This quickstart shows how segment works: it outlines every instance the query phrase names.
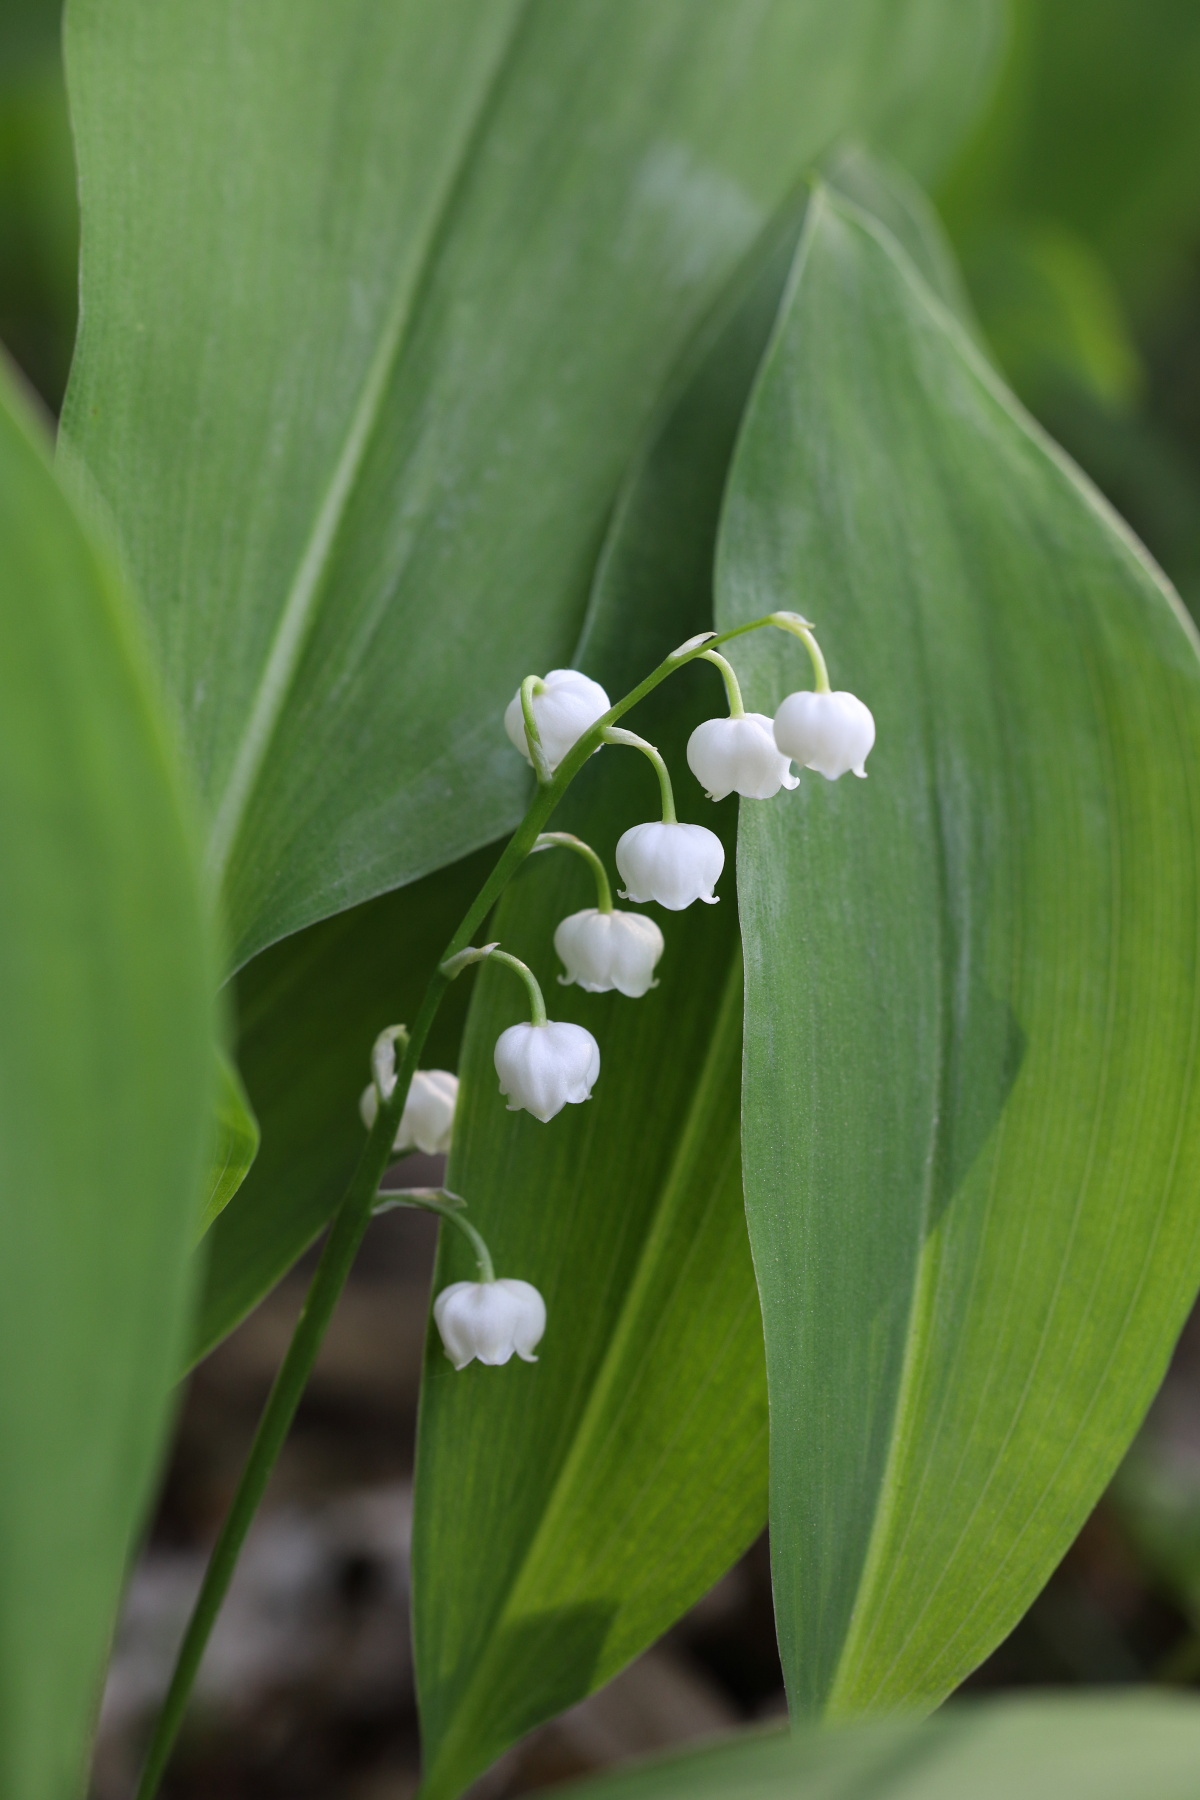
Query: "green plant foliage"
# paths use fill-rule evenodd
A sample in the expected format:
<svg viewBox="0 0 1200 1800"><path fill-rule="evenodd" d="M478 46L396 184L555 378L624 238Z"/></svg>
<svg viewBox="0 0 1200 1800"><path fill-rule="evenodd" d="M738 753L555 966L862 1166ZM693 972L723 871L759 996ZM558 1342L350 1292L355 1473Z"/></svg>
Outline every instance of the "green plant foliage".
<svg viewBox="0 0 1200 1800"><path fill-rule="evenodd" d="M193 1348L195 1358L207 1353L261 1299L323 1228L346 1187L366 1138L358 1101L370 1078L369 1055L376 1034L388 1024L411 1021L446 940L482 885L496 852L489 848L430 877L300 932L255 958L238 977L239 1061L262 1131L262 1151L244 1184L205 1241L207 1277ZM471 982L459 981L443 1005L427 1048L426 1065L455 1069Z"/></svg>
<svg viewBox="0 0 1200 1800"><path fill-rule="evenodd" d="M0 1011L0 1367L0 1792L34 1800L78 1792L97 1688L133 1534L140 1522L186 1330L188 1263L208 1146L214 965L201 910L196 859L167 738L153 706L123 593L55 482L44 437L0 372L0 839Z"/></svg>
<svg viewBox="0 0 1200 1800"><path fill-rule="evenodd" d="M260 1131L236 1068L225 1056L218 1053L217 1093L208 1185L200 1211L197 1236L202 1238L242 1185L256 1157L260 1141Z"/></svg>
<svg viewBox="0 0 1200 1800"><path fill-rule="evenodd" d="M847 130L863 131L921 170L944 154L971 113L996 37L993 0L582 0L400 0L273 0L248 8L233 0L71 0L67 62L84 200L83 327L64 418L65 441L109 503L143 594L213 819L210 859L225 885L236 963L285 933L449 862L516 821L527 788L497 726L521 675L564 660L576 640L595 555L616 490L663 380L694 324L811 158Z"/></svg>
<svg viewBox="0 0 1200 1800"><path fill-rule="evenodd" d="M1200 1708L1193 1700L1148 1694L1107 1692L1070 1699L1039 1699L956 1706L927 1723L900 1722L787 1735L777 1731L745 1734L716 1746L553 1791L585 1800L1019 1800L1193 1800L1200 1749Z"/></svg>
<svg viewBox="0 0 1200 1800"><path fill-rule="evenodd" d="M738 859L748 994L743 1139L748 1216L763 1303L772 1401L772 1527L780 1640L795 1710L841 1716L937 1703L1017 1620L1094 1504L1155 1388L1200 1276L1195 1196L1200 1125L1194 1066L1200 1017L1195 921L1200 895L1200 664L1182 610L1130 535L1014 402L887 233L850 206L825 198L811 208L787 307L748 410L726 501L719 556L718 617L725 625L778 605L800 607L820 625L835 677L874 707L880 732L867 783L808 775L784 804L745 810ZM738 656L760 708L810 679L794 644L752 639Z"/></svg>
<svg viewBox="0 0 1200 1800"><path fill-rule="evenodd" d="M536 969L552 1015L585 1023L602 1045L602 1074L592 1099L545 1124L505 1111L491 1058L498 1031L521 1016L522 994L509 974L485 968L470 1013L449 1186L466 1198L503 1272L533 1281L546 1296L550 1319L539 1364L452 1371L434 1335L427 1360L419 1440L414 1555L415 1638L429 1798L453 1794L522 1732L598 1687L707 1589L762 1527L766 1508L766 1403L761 1326L745 1230L738 1157L741 969L731 877L720 905L658 916L667 942L657 990L637 1001L557 986L552 936L559 919L595 900L578 859L554 852L526 864L487 930ZM689 362L692 372L654 430L617 514L578 662L618 695L711 617L711 567L721 492L738 422L777 304L799 223L794 212L782 219ZM731 852L736 803L707 804L683 760L687 733L722 705L717 672L698 665L670 681L630 717L675 767L679 814L722 830ZM579 776L554 822L581 835L611 863L616 837L657 805L655 780L640 756L607 749ZM453 1240L442 1247L435 1286L474 1273Z"/></svg>

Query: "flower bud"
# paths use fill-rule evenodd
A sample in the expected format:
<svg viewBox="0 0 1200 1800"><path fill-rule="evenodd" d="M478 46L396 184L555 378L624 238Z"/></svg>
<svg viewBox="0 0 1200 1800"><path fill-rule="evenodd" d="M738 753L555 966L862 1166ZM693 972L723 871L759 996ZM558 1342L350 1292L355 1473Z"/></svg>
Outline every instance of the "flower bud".
<svg viewBox="0 0 1200 1800"><path fill-rule="evenodd" d="M869 708L854 695L846 691L823 693L805 690L789 694L781 703L774 717L774 739L780 753L834 781L848 771L865 779L865 760L875 742L875 723Z"/></svg>
<svg viewBox="0 0 1200 1800"><path fill-rule="evenodd" d="M621 896L642 903L653 900L672 911L683 910L698 899L710 904L717 903L712 890L724 867L724 849L717 835L703 827L686 823L650 822L632 827L623 834L616 847L615 858L619 872L627 885Z"/></svg>
<svg viewBox="0 0 1200 1800"><path fill-rule="evenodd" d="M532 695L532 710L548 767L552 772L565 757L583 733L610 709L611 702L601 685L573 669L556 669L544 676L541 691ZM532 763L519 689L504 714L505 730L515 747Z"/></svg>
<svg viewBox="0 0 1200 1800"><path fill-rule="evenodd" d="M430 1155L447 1153L450 1147L458 1088L458 1078L452 1073L441 1070L419 1071L414 1074L393 1145L396 1153L416 1149ZM360 1113L368 1130L373 1126L378 1112L378 1094L373 1081L364 1091L360 1100Z"/></svg>
<svg viewBox="0 0 1200 1800"><path fill-rule="evenodd" d="M763 799L771 797L782 787L795 788L799 779L791 773L789 759L777 750L770 717L751 712L741 717L710 718L693 730L687 745L687 762L712 801L719 801L733 791L745 797Z"/></svg>
<svg viewBox="0 0 1200 1800"><path fill-rule="evenodd" d="M600 1073L600 1053L595 1039L584 1027L568 1022L548 1021L542 1024L519 1023L504 1030L497 1041L493 1058L502 1094L508 1097L510 1111L526 1110L543 1122L550 1121L567 1103L582 1103L590 1098L591 1088Z"/></svg>
<svg viewBox="0 0 1200 1800"><path fill-rule="evenodd" d="M588 908L562 919L554 934L554 947L567 972L559 978L563 985L577 984L586 991L598 993L615 989L628 997L640 997L656 984L652 972L664 949L663 933L652 919L637 914Z"/></svg>
<svg viewBox="0 0 1200 1800"><path fill-rule="evenodd" d="M527 1362L538 1361L534 1351L545 1331L546 1308L538 1289L521 1279L503 1278L488 1282L455 1282L443 1290L435 1300L432 1313L446 1352L457 1371L474 1359L491 1366L506 1364L514 1353Z"/></svg>

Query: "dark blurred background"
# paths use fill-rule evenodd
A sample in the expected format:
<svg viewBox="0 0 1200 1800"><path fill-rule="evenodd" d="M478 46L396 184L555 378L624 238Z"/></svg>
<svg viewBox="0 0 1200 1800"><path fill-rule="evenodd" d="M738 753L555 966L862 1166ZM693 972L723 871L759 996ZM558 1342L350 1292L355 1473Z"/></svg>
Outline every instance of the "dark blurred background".
<svg viewBox="0 0 1200 1800"><path fill-rule="evenodd" d="M1194 609L1200 609L1200 3L1196 0L1018 0L993 103L938 194L990 346L1022 398L1128 518ZM210 1649L192 1715L165 1791L178 1800L404 1800L416 1790L417 1746L407 1614L412 1443L433 1240L430 1219L394 1212L373 1224ZM1200 1316L1186 1330L1160 1398L1124 1467L1030 1613L968 1684L971 1689L1142 1682L1200 1685ZM134 1574L102 1712L94 1800L124 1800L201 1569L304 1292L303 1266L197 1371L182 1399L177 1444L148 1542ZM765 1543L761 1541L697 1608L610 1687L536 1734L479 1785L496 1800L641 1752L783 1711ZM5 0L0 13L0 336L51 414L62 400L76 321L77 207L58 41L58 0ZM433 1182L439 1172L426 1158L393 1181Z"/></svg>

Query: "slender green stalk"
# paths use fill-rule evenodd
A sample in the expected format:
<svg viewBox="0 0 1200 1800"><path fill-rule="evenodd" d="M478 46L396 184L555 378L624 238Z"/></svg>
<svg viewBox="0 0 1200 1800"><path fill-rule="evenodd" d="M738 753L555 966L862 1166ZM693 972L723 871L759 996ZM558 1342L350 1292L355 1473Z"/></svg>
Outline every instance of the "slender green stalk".
<svg viewBox="0 0 1200 1800"><path fill-rule="evenodd" d="M703 632L679 647L583 734L550 778L531 710L538 677L522 682L522 707L539 785L525 815L451 939L428 984L406 1044L394 1090L380 1106L353 1177L338 1208L294 1334L267 1401L237 1489L213 1551L178 1657L168 1693L157 1721L137 1791L137 1800L153 1800L186 1710L195 1676L246 1536L308 1380L326 1329L375 1205L379 1181L392 1156L392 1147L411 1081L433 1021L452 976L445 972L469 943L527 855L576 774L604 741L616 741L607 737L615 723L675 671L721 643L771 624L804 638L814 662L820 692L823 664L808 622L794 613L777 612L720 633ZM667 776L663 808L670 792Z"/></svg>
<svg viewBox="0 0 1200 1800"><path fill-rule="evenodd" d="M708 650L701 653L701 659L709 662L718 668L721 673L726 690L729 707L729 717L736 719L745 718L744 704L736 672L728 660L715 651Z"/></svg>
<svg viewBox="0 0 1200 1800"><path fill-rule="evenodd" d="M401 1189L383 1191L377 1195L371 1212L378 1214L400 1207L413 1207L433 1212L460 1230L472 1245L482 1283L492 1283L496 1279L491 1254L483 1237L464 1215L465 1201L443 1189Z"/></svg>
<svg viewBox="0 0 1200 1800"><path fill-rule="evenodd" d="M441 964L442 971L451 981L469 965L484 961L495 961L512 969L523 981L530 995L531 1011L531 1024L543 1025L548 1021L541 986L527 964L510 953L499 948L498 944L490 944L479 948L467 948Z"/></svg>
<svg viewBox="0 0 1200 1800"><path fill-rule="evenodd" d="M564 832L541 833L534 846L535 851L558 847L571 848L589 863L595 878L597 894L597 910L602 913L610 913L614 910L611 889L603 861L590 845L573 834Z"/></svg>
<svg viewBox="0 0 1200 1800"><path fill-rule="evenodd" d="M532 702L534 696L544 691L545 682L537 676L527 676L521 683L520 698L526 737L531 759L539 786L546 786L551 779L551 773L541 740Z"/></svg>
<svg viewBox="0 0 1200 1800"><path fill-rule="evenodd" d="M633 733L623 729L610 727L604 732L604 743L635 748L642 752L651 762L657 774L661 793L663 823L677 824L677 818L670 775L664 760L655 746Z"/></svg>

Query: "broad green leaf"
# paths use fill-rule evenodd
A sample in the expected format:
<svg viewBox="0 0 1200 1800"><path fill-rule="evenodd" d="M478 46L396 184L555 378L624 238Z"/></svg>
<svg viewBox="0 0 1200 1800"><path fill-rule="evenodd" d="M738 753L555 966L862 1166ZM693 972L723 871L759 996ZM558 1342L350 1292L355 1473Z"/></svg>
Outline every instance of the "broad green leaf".
<svg viewBox="0 0 1200 1800"><path fill-rule="evenodd" d="M196 1237L202 1238L242 1185L256 1157L260 1141L260 1131L237 1070L227 1057L218 1053L217 1093L210 1154L209 1177L200 1212Z"/></svg>
<svg viewBox="0 0 1200 1800"><path fill-rule="evenodd" d="M83 320L63 432L109 504L142 592L212 816L211 863L224 880L237 963L277 937L458 858L517 820L527 787L497 726L521 675L569 657L614 495L660 387L691 331L774 209L816 155L847 130L877 139L919 170L943 155L972 111L996 36L994 0L451 0L264 0L70 0L66 43L84 205Z"/></svg>
<svg viewBox="0 0 1200 1800"><path fill-rule="evenodd" d="M323 1228L347 1185L365 1140L358 1099L370 1078L369 1056L376 1034L388 1024L411 1022L427 982L457 923L482 885L497 852L489 848L424 880L309 928L262 953L238 976L239 1064L262 1131L262 1148L244 1184L205 1241L206 1280L192 1355L204 1355L261 1299ZM425 1066L455 1068L471 981L467 977L451 990L426 1048Z"/></svg>
<svg viewBox="0 0 1200 1800"><path fill-rule="evenodd" d="M486 930L536 969L552 1016L584 1022L600 1043L603 1069L592 1099L545 1124L505 1111L491 1058L498 1031L522 1015L522 993L510 976L485 968L470 1013L449 1179L490 1241L499 1271L532 1280L546 1296L550 1321L537 1364L454 1371L432 1337L421 1408L414 1546L415 1639L429 1800L453 1794L520 1734L604 1682L710 1586L761 1528L766 1512L766 1402L760 1317L746 1238L738 1150L741 976L731 858L720 905L657 915L667 941L657 989L638 1001L557 986L552 934L562 916L595 902L586 867L560 850L527 863ZM787 216L691 359L692 374L658 422L617 514L578 662L619 694L711 618L711 565L720 497L738 420L775 312L798 226ZM731 852L736 803L707 804L683 758L688 731L721 704L717 672L697 664L629 716L633 726L659 744L674 770L680 814L722 830ZM655 812L656 782L642 757L607 749L581 773L554 822L590 841L609 864L620 831ZM474 1272L452 1242L442 1246L435 1286Z"/></svg>
<svg viewBox="0 0 1200 1800"><path fill-rule="evenodd" d="M875 709L879 736L866 783L806 774L797 792L743 816L738 879L748 986L743 1138L748 1217L763 1303L772 1404L772 1536L780 1642L795 1710L839 1716L937 1703L1013 1624L1059 1559L1107 1480L1154 1390L1200 1277L1197 909L1200 904L1200 665L1182 609L1121 523L1022 412L886 233L848 205L824 198L811 208L787 306L747 413L727 496L719 555L718 616L723 622L796 605L818 622L834 675ZM799 646L774 632L736 652L755 706L811 681Z"/></svg>
<svg viewBox="0 0 1200 1800"><path fill-rule="evenodd" d="M1193 1699L1148 1693L1106 1692L1066 1699L1037 1698L955 1706L928 1723L898 1722L803 1733L751 1732L710 1747L553 1791L585 1800L1193 1800L1200 1749L1200 1707Z"/></svg>
<svg viewBox="0 0 1200 1800"><path fill-rule="evenodd" d="M0 917L0 1637L0 1792L25 1800L54 1800L80 1790L86 1741L126 1563L146 1500L186 1331L188 1264L208 1145L214 964L204 924L193 842L174 776L171 747L154 708L124 595L54 480L46 438L0 371Z"/></svg>

